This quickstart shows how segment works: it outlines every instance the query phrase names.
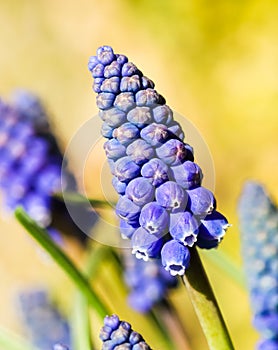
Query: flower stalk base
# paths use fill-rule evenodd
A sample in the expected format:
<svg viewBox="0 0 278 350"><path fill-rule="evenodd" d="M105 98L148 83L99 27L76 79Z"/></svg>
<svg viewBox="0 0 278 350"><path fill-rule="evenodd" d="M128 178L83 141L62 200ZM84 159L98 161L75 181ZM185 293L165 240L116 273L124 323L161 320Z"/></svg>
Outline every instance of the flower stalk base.
<svg viewBox="0 0 278 350"><path fill-rule="evenodd" d="M191 263L185 274L181 279L186 287L195 310L208 343L210 350L233 350L234 348L225 323L207 276L196 248L191 248Z"/></svg>

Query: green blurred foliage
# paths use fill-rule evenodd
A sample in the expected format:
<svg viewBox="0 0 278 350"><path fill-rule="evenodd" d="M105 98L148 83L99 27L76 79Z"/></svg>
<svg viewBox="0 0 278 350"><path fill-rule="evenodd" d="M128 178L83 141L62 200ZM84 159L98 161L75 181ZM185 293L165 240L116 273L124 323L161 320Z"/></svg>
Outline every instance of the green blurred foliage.
<svg viewBox="0 0 278 350"><path fill-rule="evenodd" d="M98 1L94 0L67 1L57 0L0 0L0 42L1 46L0 65L1 86L0 95L7 99L12 90L19 87L28 88L41 96L48 106L58 135L65 146L81 124L97 112L94 94L91 89L91 78L87 70L88 57L93 54L98 46L105 44L111 45L117 51L125 54L156 82L156 88L164 96L171 107L194 123L208 144L215 164L216 182L216 195L219 207L233 224L221 246L236 262L240 263L240 245L236 213L237 200L244 180L250 178L259 180L266 184L274 198L278 198L277 176L278 172L277 158L278 106L278 48L277 44L278 30L278 2L273 0L217 1L197 0L193 1L139 0ZM257 337L250 324L250 313L246 294L208 263L208 269L214 286L237 349L251 349ZM92 179L99 175L96 169L91 174L88 166L87 185L90 196L101 196L101 190L95 187ZM194 344L197 349L198 335L194 335ZM182 311L182 302L174 300Z"/></svg>

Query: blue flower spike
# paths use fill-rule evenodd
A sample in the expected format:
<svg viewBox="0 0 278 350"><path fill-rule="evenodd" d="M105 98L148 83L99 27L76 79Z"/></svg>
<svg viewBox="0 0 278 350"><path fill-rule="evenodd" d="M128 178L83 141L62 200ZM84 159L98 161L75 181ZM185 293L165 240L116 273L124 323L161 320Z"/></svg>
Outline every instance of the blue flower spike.
<svg viewBox="0 0 278 350"><path fill-rule="evenodd" d="M66 233L72 234L84 244L88 238L73 222L64 204L59 200L53 197L53 194L64 190L75 191L77 186L73 174L65 167L62 172L63 155L49 125L46 110L40 101L38 97L29 92L21 90L16 92L11 103L5 103L0 100L0 187L4 198L3 203L6 209L10 212L14 211L17 206L22 206L31 218L36 221L38 225L47 229L50 235L54 229L67 227ZM119 152L114 145L110 145L107 152L114 157ZM85 207L81 208L88 213L87 221L93 224L91 214Z"/></svg>
<svg viewBox="0 0 278 350"><path fill-rule="evenodd" d="M130 290L128 300L129 305L138 312L143 313L150 311L153 306L163 301L167 294L168 289L177 286L177 279L166 272L161 263L161 259L155 259L149 260L147 264L142 260L138 259L126 251L123 255L124 259L124 278L126 283Z"/></svg>
<svg viewBox="0 0 278 350"><path fill-rule="evenodd" d="M261 340L257 345L257 349L262 350L270 350L278 349L278 266L277 262L278 250L278 208L272 201L262 185L256 182L250 181L245 184L240 198L238 210L239 214L241 233L241 244L244 266L250 297L251 306L253 311L253 323L255 327L261 334Z"/></svg>
<svg viewBox="0 0 278 350"><path fill-rule="evenodd" d="M197 246L207 249L216 248L223 238L228 227L228 222L222 214L216 212L216 203L213 193L202 186L203 173L200 167L194 161L193 148L184 141L184 133L179 123L174 120L173 112L164 99L155 89L154 83L141 72L133 63L129 62L126 56L115 54L111 47L105 46L98 49L97 54L89 59L88 67L94 80L93 90L98 94L96 100L100 117L103 121L102 135L108 139L105 145L105 149L113 176L113 186L120 196L115 210L121 220L120 229L122 237L131 239L132 251L136 257L147 261L152 258L159 258L166 270L175 275L183 275L189 265L191 247Z"/></svg>
<svg viewBox="0 0 278 350"><path fill-rule="evenodd" d="M116 349L131 350L151 350L150 346L146 343L141 335L133 330L131 325L127 322L121 321L117 315L110 316L106 316L104 320L104 325L100 332L100 338L102 342L102 350L112 350Z"/></svg>

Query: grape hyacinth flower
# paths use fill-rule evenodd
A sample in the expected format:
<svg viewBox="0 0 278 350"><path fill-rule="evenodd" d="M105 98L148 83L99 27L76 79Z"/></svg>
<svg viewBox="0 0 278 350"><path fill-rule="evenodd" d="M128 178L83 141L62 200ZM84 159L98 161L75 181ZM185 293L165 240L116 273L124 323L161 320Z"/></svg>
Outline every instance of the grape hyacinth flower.
<svg viewBox="0 0 278 350"><path fill-rule="evenodd" d="M132 251L135 256L144 260L151 258L160 258L165 269L173 275L183 275L190 262L190 248L196 245L208 249L217 247L229 225L225 217L216 211L216 203L213 193L201 185L203 176L202 171L194 161L193 148L184 141L184 134L179 123L174 120L173 112L164 99L154 88L154 83L141 72L126 56L114 53L110 46L102 46L97 50L97 54L89 59L88 67L94 80L93 89L97 94L96 102L99 109L99 116L103 120L102 135L108 139L104 147L113 177L112 184L120 196L115 210L121 220L120 225L122 237L131 239Z"/></svg>
<svg viewBox="0 0 278 350"><path fill-rule="evenodd" d="M20 91L15 96L12 104L7 104L0 100L0 188L4 197L3 204L10 211L14 211L17 206L22 206L29 216L33 219L42 227L47 228L50 235L55 239L58 235L57 228L64 227L68 233L74 234L83 244L87 237L72 221L64 204L52 196L56 192L60 192L64 190L75 191L77 186L74 177L66 167L62 172L63 157L55 137L51 131L47 118L47 114L39 99L31 93L24 91ZM92 216L87 216L88 223L93 224L91 220Z"/></svg>
<svg viewBox="0 0 278 350"><path fill-rule="evenodd" d="M241 231L241 244L244 267L246 274L247 283L250 295L250 301L254 316L253 321L255 327L261 334L262 339L257 345L257 349L262 350L271 350L278 349L278 262L277 258L278 254L278 210L266 192L263 186L258 183L249 181L244 187L239 202L239 215Z"/></svg>
<svg viewBox="0 0 278 350"><path fill-rule="evenodd" d="M131 325L125 321L121 321L117 315L110 316L106 316L104 320L104 325L100 332L100 338L102 342L102 350L112 350L116 349L131 350L151 350L150 346L146 343L141 335L132 329Z"/></svg>
<svg viewBox="0 0 278 350"><path fill-rule="evenodd" d="M151 310L152 307L160 302L163 302L169 288L174 288L177 284L177 279L167 273L161 265L161 261L158 259L154 259L145 264L143 260L137 259L132 255L124 253L124 277L126 284L130 290L128 298L128 303L133 309L141 313L145 313Z"/></svg>
<svg viewBox="0 0 278 350"><path fill-rule="evenodd" d="M50 301L46 291L41 289L36 290L26 291L19 294L19 315L28 337L35 347L41 350L58 349L65 350L71 347L71 340L70 329L68 323L54 304Z"/></svg>

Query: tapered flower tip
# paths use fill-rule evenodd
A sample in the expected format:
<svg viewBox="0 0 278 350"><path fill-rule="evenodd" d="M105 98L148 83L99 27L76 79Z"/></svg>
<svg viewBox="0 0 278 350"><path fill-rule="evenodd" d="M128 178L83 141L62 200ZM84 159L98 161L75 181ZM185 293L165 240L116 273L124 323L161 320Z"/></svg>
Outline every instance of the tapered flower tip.
<svg viewBox="0 0 278 350"><path fill-rule="evenodd" d="M190 254L189 249L177 241L175 240L171 240L164 244L164 245L161 250L161 255L162 263L164 267L167 271L169 271L172 276L180 275L184 274L186 269L188 268L190 259Z"/></svg>
<svg viewBox="0 0 278 350"><path fill-rule="evenodd" d="M102 350L151 350L151 349L144 340L142 336L138 333L134 331L129 323L124 321L120 321L117 315L113 315L111 316L106 316L104 321L104 325L100 332L100 338L103 342L102 346Z"/></svg>
<svg viewBox="0 0 278 350"><path fill-rule="evenodd" d="M104 45L106 46L102 46L97 49L97 57L99 62L106 65L110 64L114 59L115 57L113 50L110 46Z"/></svg>
<svg viewBox="0 0 278 350"><path fill-rule="evenodd" d="M117 329L118 325L119 327L120 322L119 317L116 315L114 314L110 316L106 316L104 320L104 325L109 327L113 330Z"/></svg>
<svg viewBox="0 0 278 350"><path fill-rule="evenodd" d="M245 183L243 188L239 202L239 215L246 218L249 217L256 217L257 214L261 216L266 215L269 211L272 206L274 210L275 206L265 189L260 183L253 181L249 181ZM254 205L254 203L258 203L258 205ZM249 209L252 208L252 211Z"/></svg>

